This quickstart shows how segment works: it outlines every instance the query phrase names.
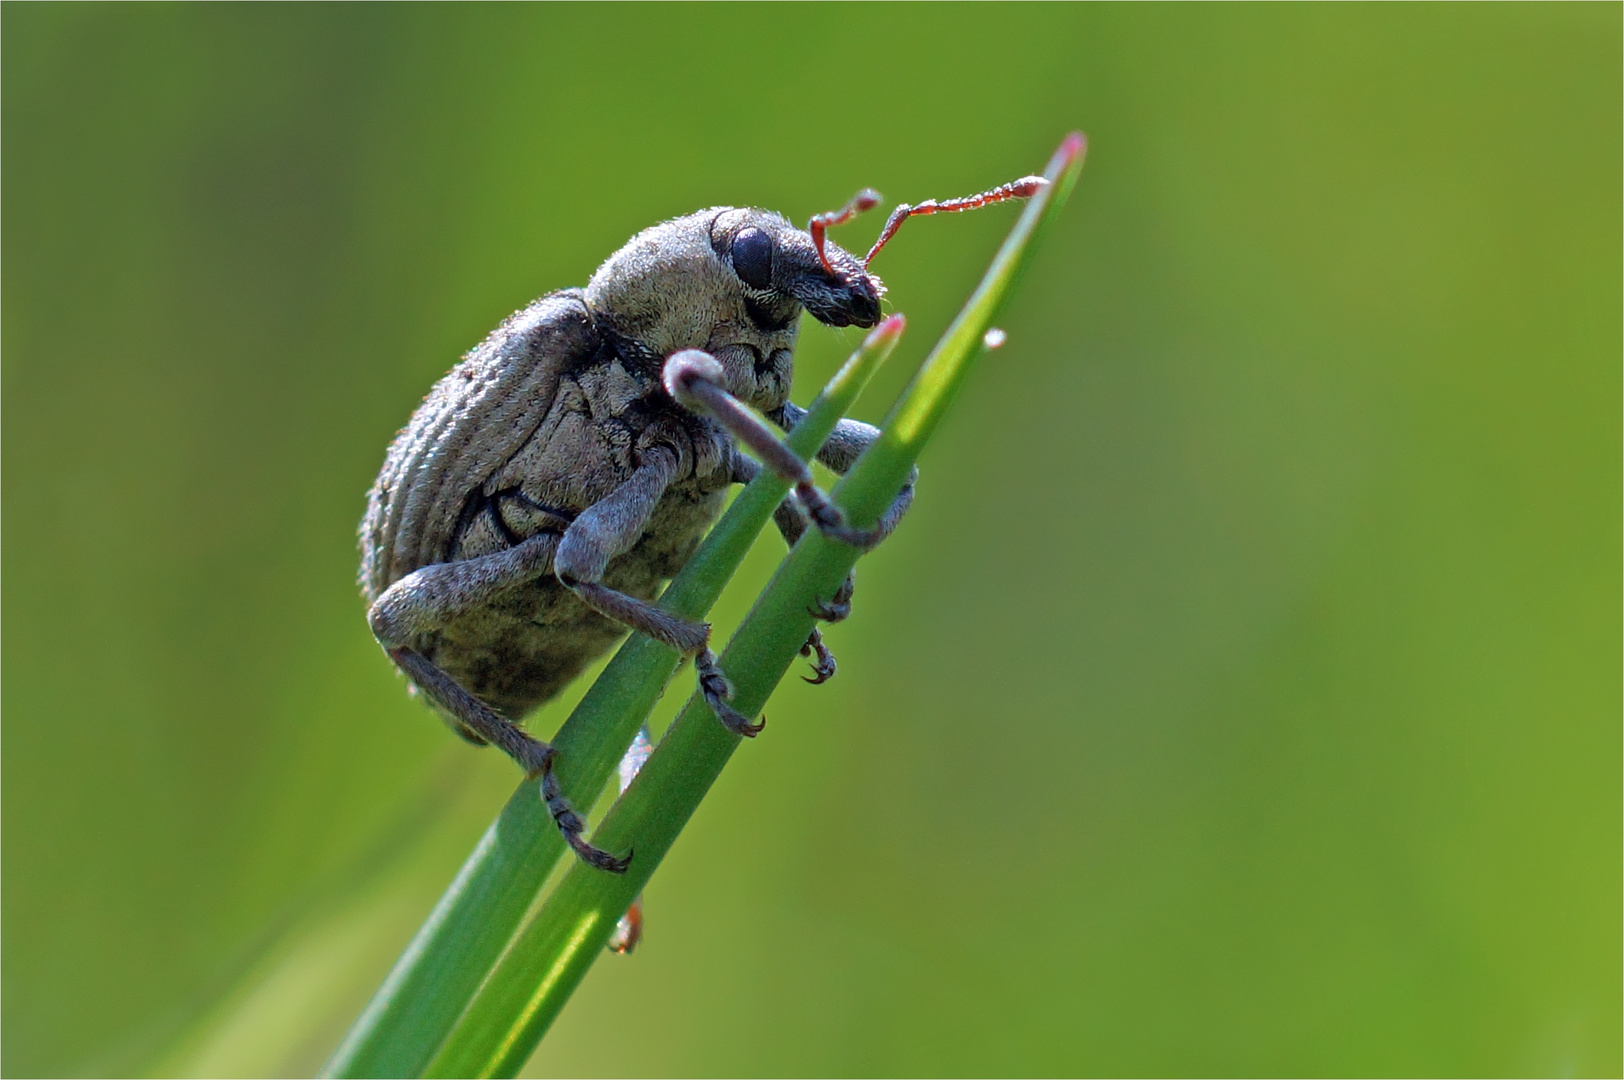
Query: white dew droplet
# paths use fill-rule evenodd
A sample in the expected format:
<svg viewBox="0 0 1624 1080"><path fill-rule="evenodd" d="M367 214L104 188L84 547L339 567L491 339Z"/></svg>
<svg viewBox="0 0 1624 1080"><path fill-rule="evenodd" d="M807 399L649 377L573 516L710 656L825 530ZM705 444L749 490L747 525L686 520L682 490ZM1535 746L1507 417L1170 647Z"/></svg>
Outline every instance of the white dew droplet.
<svg viewBox="0 0 1624 1080"><path fill-rule="evenodd" d="M997 349L1003 345L1007 339L1007 335L1002 329L994 327L987 330L983 337L983 344L988 350Z"/></svg>

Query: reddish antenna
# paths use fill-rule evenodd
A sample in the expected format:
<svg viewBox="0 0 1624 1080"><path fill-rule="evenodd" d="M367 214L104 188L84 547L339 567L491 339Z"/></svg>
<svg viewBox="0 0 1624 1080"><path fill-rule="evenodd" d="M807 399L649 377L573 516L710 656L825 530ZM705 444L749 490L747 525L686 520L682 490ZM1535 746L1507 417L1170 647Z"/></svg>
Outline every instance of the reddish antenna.
<svg viewBox="0 0 1624 1080"><path fill-rule="evenodd" d="M869 187L860 191L839 210L815 215L810 219L808 229L824 269L833 277L834 272L824 251L825 232L828 227L844 224L859 214L876 206L881 200L880 194Z"/></svg>
<svg viewBox="0 0 1624 1080"><path fill-rule="evenodd" d="M878 239L863 260L865 270L876 255L895 234L907 218L914 215L926 215L943 212L960 212L1008 200L1029 198L1049 182L1041 176L1028 176L974 195L942 201L928 200L917 205L901 204L891 213Z"/></svg>

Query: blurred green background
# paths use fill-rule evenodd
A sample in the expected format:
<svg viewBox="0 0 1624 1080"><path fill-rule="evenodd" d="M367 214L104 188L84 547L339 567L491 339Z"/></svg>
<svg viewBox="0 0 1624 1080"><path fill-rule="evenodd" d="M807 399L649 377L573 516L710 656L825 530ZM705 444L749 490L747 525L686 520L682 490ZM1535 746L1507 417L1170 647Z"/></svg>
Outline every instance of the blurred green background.
<svg viewBox="0 0 1624 1080"><path fill-rule="evenodd" d="M650 888L647 946L631 959L604 957L529 1066L533 1075L1190 1074L1619 1074L1621 1059L1620 6L1075 7L7 6L3 10L4 1073L288 1074L317 1068L517 780L510 763L457 742L403 687L369 637L354 583L354 528L385 444L435 378L510 311L547 290L578 284L636 229L707 204L759 204L802 220L872 183L894 202L967 193L1039 168L1067 129L1088 130L1092 155L1073 199L1003 318L1010 344L986 360L926 456L918 503L902 532L862 565L856 617L830 632L842 675L821 689L788 680ZM858 414L877 419L978 276L1013 211L914 222L877 264L912 330ZM803 404L857 338L809 324L798 361ZM766 536L717 615L731 626L782 552ZM879 215L837 234L860 249ZM565 701L534 720L544 736L566 715Z"/></svg>

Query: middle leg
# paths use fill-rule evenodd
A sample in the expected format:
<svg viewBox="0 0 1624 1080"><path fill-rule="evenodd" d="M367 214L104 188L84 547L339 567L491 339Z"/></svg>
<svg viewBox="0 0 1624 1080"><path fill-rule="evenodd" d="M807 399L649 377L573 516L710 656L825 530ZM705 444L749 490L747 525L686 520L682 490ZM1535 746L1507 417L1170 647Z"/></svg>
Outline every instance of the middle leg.
<svg viewBox="0 0 1624 1080"><path fill-rule="evenodd" d="M675 454L661 445L646 450L631 478L610 494L577 516L565 531L553 563L556 576L584 602L604 616L667 645L693 661L702 693L720 721L733 732L746 737L758 734L764 725L750 720L727 704L734 690L718 666L716 656L708 646L710 625L684 620L648 603L600 583L610 559L630 549L639 540L660 498L674 478L679 464Z"/></svg>
<svg viewBox="0 0 1624 1080"><path fill-rule="evenodd" d="M585 824L563 796L553 769L556 752L468 691L422 652L423 639L458 614L478 606L503 590L546 573L551 568L559 537L543 533L511 549L469 560L425 566L394 583L374 602L368 614L370 628L391 659L464 738L494 745L512 757L540 787L548 812L573 851L594 867L618 873L626 870L630 856L618 857L593 846L583 839Z"/></svg>
<svg viewBox="0 0 1624 1080"><path fill-rule="evenodd" d="M708 353L690 348L671 355L664 367L664 381L670 395L687 409L712 417L774 473L793 486L794 495L811 520L826 536L866 550L885 537L880 528L863 529L852 527L841 510L817 487L808 464L795 454L772 429L722 386L722 365Z"/></svg>

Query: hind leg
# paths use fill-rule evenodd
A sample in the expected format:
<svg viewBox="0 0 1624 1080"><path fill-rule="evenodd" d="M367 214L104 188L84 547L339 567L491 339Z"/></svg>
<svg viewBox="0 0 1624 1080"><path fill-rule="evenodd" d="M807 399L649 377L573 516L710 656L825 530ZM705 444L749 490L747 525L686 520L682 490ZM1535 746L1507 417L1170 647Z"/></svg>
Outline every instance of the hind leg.
<svg viewBox="0 0 1624 1080"><path fill-rule="evenodd" d="M435 704L465 738L498 746L538 781L550 815L570 846L586 863L613 872L623 872L630 861L595 848L583 839L584 823L563 797L553 771L554 750L478 699L418 650L421 638L462 612L474 609L509 587L540 576L551 569L560 537L546 533L505 551L473 559L424 567L394 583L372 605L367 616L375 637L413 684Z"/></svg>

